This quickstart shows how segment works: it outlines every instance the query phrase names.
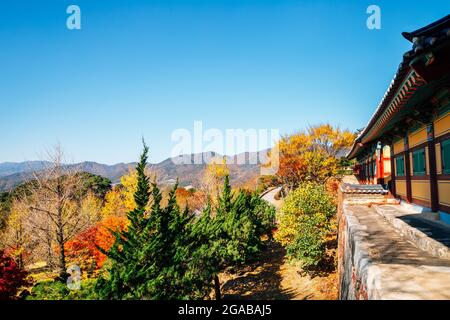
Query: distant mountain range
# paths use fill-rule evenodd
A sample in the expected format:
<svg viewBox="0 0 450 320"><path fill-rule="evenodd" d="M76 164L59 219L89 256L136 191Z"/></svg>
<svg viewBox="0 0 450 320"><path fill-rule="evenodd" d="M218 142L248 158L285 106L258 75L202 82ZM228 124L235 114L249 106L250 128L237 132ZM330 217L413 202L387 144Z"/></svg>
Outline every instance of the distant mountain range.
<svg viewBox="0 0 450 320"><path fill-rule="evenodd" d="M42 170L52 164L46 161L25 161L27 162L14 163L8 162L4 163L0 163L0 192L9 191L21 183L33 178L33 172ZM102 176L110 179L114 183L118 183L121 177L129 171L134 165L133 163L128 164L122 163L112 165L108 165L91 162L83 162L66 166L71 167L76 167L78 170Z"/></svg>
<svg viewBox="0 0 450 320"><path fill-rule="evenodd" d="M206 164L177 164L180 157L175 158L169 158L157 164L148 164L149 169L156 174L158 183L162 185L172 185L178 177L180 186L199 186L205 169ZM46 161L28 161L19 163L9 162L0 163L0 192L9 191L21 183L32 179L34 171L38 171L42 170L51 164ZM111 180L113 184L120 183L120 178L134 168L137 163L120 163L113 165L109 165L86 161L81 163L66 165L71 167L75 167L80 171L86 172L102 176ZM230 180L232 185L241 185L251 181L254 183L259 175L259 164L244 164L242 165L234 164L236 157L245 157L249 159L256 157L257 153L246 153L227 158L227 164L230 171ZM199 159L199 157L206 159L210 157L223 157L210 152L201 154L194 154L182 157L187 157L191 159Z"/></svg>

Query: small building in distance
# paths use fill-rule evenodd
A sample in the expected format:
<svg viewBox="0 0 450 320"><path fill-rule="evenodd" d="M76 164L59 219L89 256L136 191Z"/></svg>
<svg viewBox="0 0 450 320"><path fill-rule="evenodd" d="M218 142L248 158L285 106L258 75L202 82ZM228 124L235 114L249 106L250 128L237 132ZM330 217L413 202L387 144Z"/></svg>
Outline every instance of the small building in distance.
<svg viewBox="0 0 450 320"><path fill-rule="evenodd" d="M373 115L366 126L357 137L347 157L356 160L355 173L361 184L381 184L388 188L392 195L408 203L412 203L435 212L440 212L441 220L450 223L450 19L450 14L443 18L413 32L403 32L403 36L412 43L412 49L405 53L393 80Z"/></svg>

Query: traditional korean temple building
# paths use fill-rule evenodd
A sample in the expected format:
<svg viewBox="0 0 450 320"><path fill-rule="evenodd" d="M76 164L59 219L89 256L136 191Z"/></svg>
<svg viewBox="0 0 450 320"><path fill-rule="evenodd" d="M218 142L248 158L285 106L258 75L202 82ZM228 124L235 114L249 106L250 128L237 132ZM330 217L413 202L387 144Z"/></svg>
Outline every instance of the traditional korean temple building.
<svg viewBox="0 0 450 320"><path fill-rule="evenodd" d="M402 33L403 37L412 43L412 49L405 53L394 78L376 110L366 126L357 137L348 156L349 159L356 159L355 173L362 184L381 184L388 188L392 195L406 202L416 204L442 214L447 218L442 220L450 221L450 203L450 15L415 31Z"/></svg>

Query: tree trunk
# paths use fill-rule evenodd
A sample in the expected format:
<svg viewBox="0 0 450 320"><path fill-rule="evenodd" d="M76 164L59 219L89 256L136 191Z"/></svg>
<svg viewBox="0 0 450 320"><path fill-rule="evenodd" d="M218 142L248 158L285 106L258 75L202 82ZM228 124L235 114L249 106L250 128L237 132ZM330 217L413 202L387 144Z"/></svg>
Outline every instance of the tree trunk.
<svg viewBox="0 0 450 320"><path fill-rule="evenodd" d="M17 243L19 244L20 252L17 260L18 266L21 269L25 268L24 267L23 249L25 245L23 240L22 229L22 224L20 223L18 232L17 233Z"/></svg>
<svg viewBox="0 0 450 320"><path fill-rule="evenodd" d="M21 269L25 268L24 267L24 262L22 250L21 251L19 254L17 262L18 263L18 267Z"/></svg>
<svg viewBox="0 0 450 320"><path fill-rule="evenodd" d="M62 206L60 203L58 208L57 227L57 241L59 248L59 252L58 269L59 277L61 281L65 281L67 278L66 267L64 241L64 229L62 215L63 217L63 211Z"/></svg>
<svg viewBox="0 0 450 320"><path fill-rule="evenodd" d="M215 296L216 300L221 300L221 294L220 283L218 275L215 275L214 278L214 284Z"/></svg>
<svg viewBox="0 0 450 320"><path fill-rule="evenodd" d="M67 276L66 267L65 256L64 243L59 242L59 251L58 270L60 280L64 281L66 280L68 275Z"/></svg>
<svg viewBox="0 0 450 320"><path fill-rule="evenodd" d="M52 245L52 241L51 237L50 232L49 230L46 235L47 239L46 238L47 242L47 265L49 268L53 268L53 260Z"/></svg>

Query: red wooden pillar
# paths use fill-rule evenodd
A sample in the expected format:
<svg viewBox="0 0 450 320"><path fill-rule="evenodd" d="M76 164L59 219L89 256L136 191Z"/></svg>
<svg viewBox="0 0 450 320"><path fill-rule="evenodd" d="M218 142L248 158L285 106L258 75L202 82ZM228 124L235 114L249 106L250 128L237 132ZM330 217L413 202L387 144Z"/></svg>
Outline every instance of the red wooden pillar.
<svg viewBox="0 0 450 320"><path fill-rule="evenodd" d="M384 183L384 162L383 147L380 141L379 143L378 141L375 156L376 154L376 173L377 183Z"/></svg>

